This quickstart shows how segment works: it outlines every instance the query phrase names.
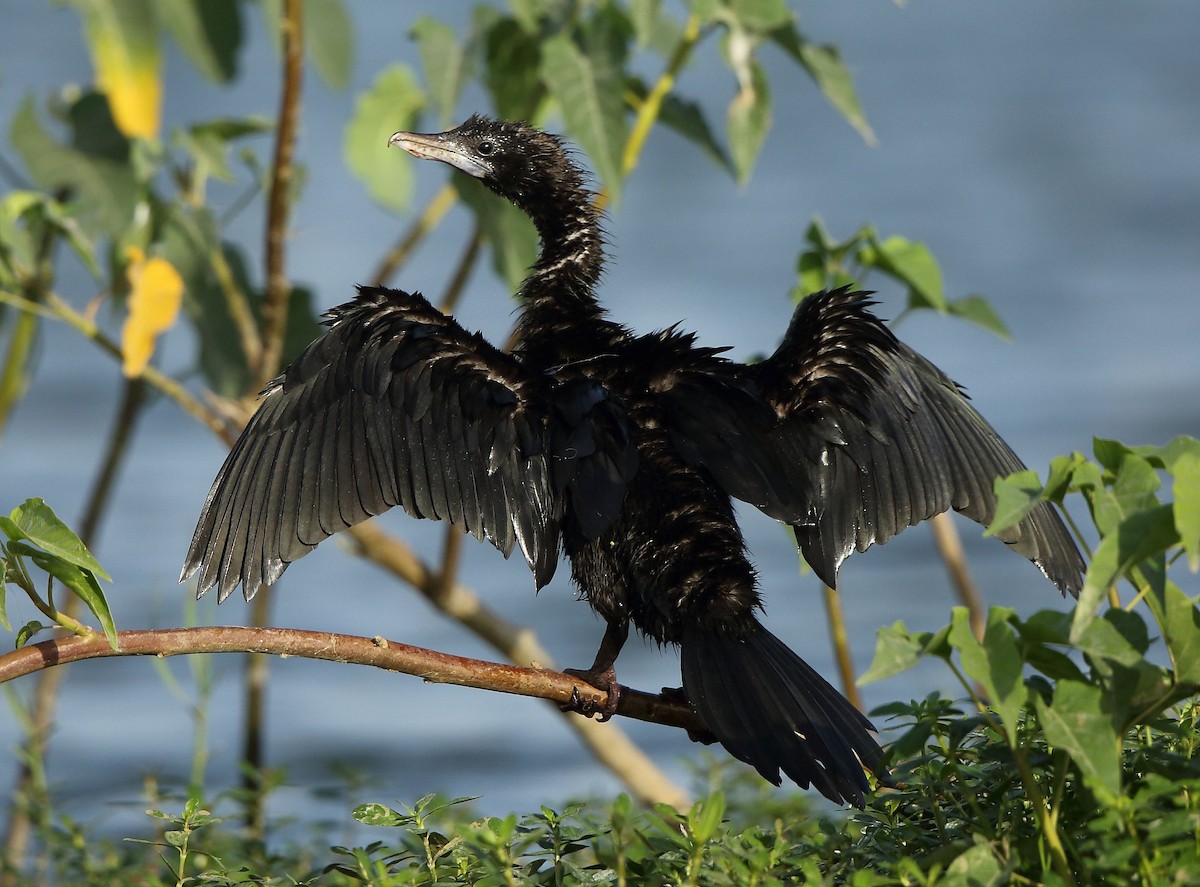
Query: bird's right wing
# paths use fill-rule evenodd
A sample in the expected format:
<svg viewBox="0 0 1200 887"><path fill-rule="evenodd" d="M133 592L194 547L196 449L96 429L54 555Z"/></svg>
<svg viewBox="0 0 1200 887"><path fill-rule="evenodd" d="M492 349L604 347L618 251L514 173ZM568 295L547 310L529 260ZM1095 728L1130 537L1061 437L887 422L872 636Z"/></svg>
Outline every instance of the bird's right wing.
<svg viewBox="0 0 1200 887"><path fill-rule="evenodd" d="M447 520L489 540L507 556L519 544L540 588L552 577L557 559L561 504L555 494L545 402L546 379L532 378L519 362L435 309L422 296L378 288L360 288L358 298L329 312L329 331L309 346L265 391L263 401L227 458L209 492L184 564L182 579L198 572L198 591L215 586L222 601L241 583L246 597L277 580L287 566L329 536L398 504L414 517Z"/></svg>

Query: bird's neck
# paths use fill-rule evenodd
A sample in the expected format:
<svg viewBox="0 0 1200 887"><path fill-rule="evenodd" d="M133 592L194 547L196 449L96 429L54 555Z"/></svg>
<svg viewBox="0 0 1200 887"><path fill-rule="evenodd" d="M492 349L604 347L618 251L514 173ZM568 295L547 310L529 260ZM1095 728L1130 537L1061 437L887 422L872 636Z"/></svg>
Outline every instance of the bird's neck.
<svg viewBox="0 0 1200 887"><path fill-rule="evenodd" d="M621 328L607 319L595 296L604 261L600 215L588 190L570 187L533 206L524 207L535 224L542 246L540 254L519 292L524 308L517 328L518 348L525 359L544 368L593 356L608 347Z"/></svg>

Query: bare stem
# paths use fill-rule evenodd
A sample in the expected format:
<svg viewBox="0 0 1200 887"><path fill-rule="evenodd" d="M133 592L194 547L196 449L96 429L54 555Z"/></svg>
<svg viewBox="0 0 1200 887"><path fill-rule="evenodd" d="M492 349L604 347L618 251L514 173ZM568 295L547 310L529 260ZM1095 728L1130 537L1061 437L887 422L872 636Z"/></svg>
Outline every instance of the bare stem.
<svg viewBox="0 0 1200 887"><path fill-rule="evenodd" d="M434 229L457 200L457 196L452 184L446 183L429 202L421 213L383 258L371 277L375 286L385 286L428 233Z"/></svg>
<svg viewBox="0 0 1200 887"><path fill-rule="evenodd" d="M265 245L266 291L263 306L262 356L253 390L260 390L277 372L281 358L291 288L285 268L285 248L294 170L293 163L303 68L302 0L286 0L281 24L283 53L283 84L268 198Z"/></svg>
<svg viewBox="0 0 1200 887"><path fill-rule="evenodd" d="M946 566L955 589L960 599L967 608L973 632L978 640L982 641L986 626L986 618L983 600L972 577L958 531L949 513L944 512L933 517L930 522L931 531L940 554Z"/></svg>
<svg viewBox="0 0 1200 887"><path fill-rule="evenodd" d="M845 697L857 708L862 710L863 706L858 686L848 638L840 595L837 590L823 584L823 591L826 610L831 633L831 638Z"/></svg>
<svg viewBox="0 0 1200 887"><path fill-rule="evenodd" d="M454 274L438 307L443 313L452 314L456 308L470 276L477 262L483 240L482 229L477 221L474 227L457 265Z"/></svg>

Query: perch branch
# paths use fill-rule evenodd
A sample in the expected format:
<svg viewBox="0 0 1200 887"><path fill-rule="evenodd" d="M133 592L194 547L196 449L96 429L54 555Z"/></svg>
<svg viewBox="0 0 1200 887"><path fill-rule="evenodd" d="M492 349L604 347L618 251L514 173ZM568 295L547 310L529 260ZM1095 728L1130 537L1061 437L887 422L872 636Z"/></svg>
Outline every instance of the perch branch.
<svg viewBox="0 0 1200 887"><path fill-rule="evenodd" d="M0 684L47 668L87 659L121 656L168 656L202 653L259 653L287 658L296 657L370 666L420 677L426 682L452 684L545 699L560 705L570 703L573 698L601 707L607 694L569 675L547 669L521 667L456 656L383 639L298 629L215 626L206 627L119 631L118 649L114 650L103 635L63 637L32 644L0 656ZM621 687L617 715L703 733L703 729L683 701Z"/></svg>

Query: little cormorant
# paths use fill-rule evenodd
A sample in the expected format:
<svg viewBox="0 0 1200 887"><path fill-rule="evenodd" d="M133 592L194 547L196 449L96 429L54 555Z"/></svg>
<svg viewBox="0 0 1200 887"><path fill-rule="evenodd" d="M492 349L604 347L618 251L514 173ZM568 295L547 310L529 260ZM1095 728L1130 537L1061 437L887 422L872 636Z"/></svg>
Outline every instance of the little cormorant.
<svg viewBox="0 0 1200 887"><path fill-rule="evenodd" d="M528 214L540 234L541 252L518 294L521 307L513 353L506 353L435 309L419 294L368 286L326 316L329 328L274 381L214 480L182 570L224 600L241 583L247 600L325 538L399 503L412 516L452 521L508 554L519 545L540 589L552 578L561 548L579 590L608 625L593 667L577 674L610 693L606 716L617 706L614 662L631 625L658 642L680 646L683 693L700 721L727 750L777 785L781 773L836 800L862 805L866 769L879 772L882 754L868 720L757 620L761 597L730 499L743 500L793 527L800 550L818 577L833 587L843 558L950 508L986 525L996 509L992 482L1024 465L947 376L895 337L870 310L869 294L842 287L801 300L778 349L759 364L737 364L675 328L640 336L607 318L594 296L604 257L600 218L581 171L558 138L526 125L475 116L443 134L396 133L389 141L417 157L440 160L475 178ZM1085 565L1052 506L1042 503L1000 538L1041 569L1061 591L1078 594Z"/></svg>

